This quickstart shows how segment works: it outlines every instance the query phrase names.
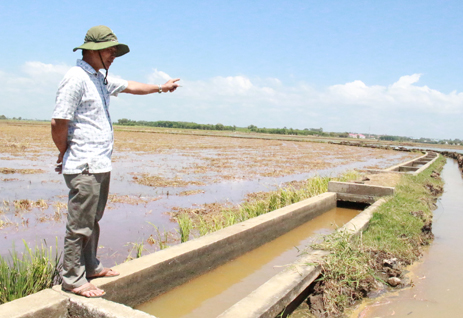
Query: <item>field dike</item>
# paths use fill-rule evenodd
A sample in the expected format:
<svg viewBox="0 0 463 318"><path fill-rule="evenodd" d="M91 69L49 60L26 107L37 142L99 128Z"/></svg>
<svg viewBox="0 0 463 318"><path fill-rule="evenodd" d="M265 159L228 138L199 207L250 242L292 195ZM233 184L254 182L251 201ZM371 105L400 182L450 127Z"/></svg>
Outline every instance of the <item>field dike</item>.
<svg viewBox="0 0 463 318"><path fill-rule="evenodd" d="M422 166L415 171L397 169L396 173L403 175L400 183L396 188L339 182L331 185L341 187L344 197L351 201L367 202L371 200L375 203L344 226L333 235L329 236L302 256L299 261L271 279L223 313L219 317L274 317L304 298L300 295L313 288L315 292L311 295L312 313L321 316L341 315L346 307L375 289L381 283L389 282L390 277L401 279L400 268L418 258L420 254L420 247L432 240L431 225L431 210L434 205L429 193L438 194L441 185L437 173L444 161L431 154L427 154L415 160L423 160ZM87 299L62 292L59 285L0 306L0 317L149 317L153 316L131 308L263 244L334 207L341 192L328 192L289 205L181 244L114 267L122 274L118 277L92 280L94 284L106 290L105 298ZM388 195L386 199L376 200L383 195ZM346 295L344 288L351 290ZM402 221L398 215L404 216ZM316 285L311 284L317 279Z"/></svg>
<svg viewBox="0 0 463 318"><path fill-rule="evenodd" d="M427 245L433 240L432 227L432 211L435 207L436 198L443 192L443 183L439 177L439 173L445 163L445 159L441 155L435 162L418 174L406 174L402 176L393 196L380 205L371 219L366 230L356 235L340 231L326 237L323 242L312 247L330 252L320 263L322 268L320 277L310 287L310 294L294 312L290 317L341 317L346 314L346 310L363 298L376 296L392 288L408 287L410 284L403 275L403 269L418 259L422 254L422 247Z"/></svg>

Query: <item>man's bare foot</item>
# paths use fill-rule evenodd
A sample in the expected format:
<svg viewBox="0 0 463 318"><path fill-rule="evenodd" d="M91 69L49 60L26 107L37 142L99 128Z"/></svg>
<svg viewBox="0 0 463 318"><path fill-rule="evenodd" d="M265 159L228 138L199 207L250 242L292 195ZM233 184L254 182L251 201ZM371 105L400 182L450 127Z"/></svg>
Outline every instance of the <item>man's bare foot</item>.
<svg viewBox="0 0 463 318"><path fill-rule="evenodd" d="M91 276L87 276L88 280L89 279L104 277L112 277L120 275L120 273L110 268L105 268L100 272Z"/></svg>
<svg viewBox="0 0 463 318"><path fill-rule="evenodd" d="M92 284L91 283L87 283L77 288L75 288L71 290L67 290L65 291L70 292L80 296L83 296L89 298L101 297L101 296L105 295L105 294L104 290L98 288Z"/></svg>

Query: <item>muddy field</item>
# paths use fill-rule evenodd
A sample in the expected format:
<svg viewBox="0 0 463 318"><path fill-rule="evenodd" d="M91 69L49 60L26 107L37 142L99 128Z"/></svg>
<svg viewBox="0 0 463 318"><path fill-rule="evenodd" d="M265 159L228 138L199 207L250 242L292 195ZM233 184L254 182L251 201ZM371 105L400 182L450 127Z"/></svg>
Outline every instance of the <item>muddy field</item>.
<svg viewBox="0 0 463 318"><path fill-rule="evenodd" d="M336 175L349 169L382 168L419 156L418 154L366 148L348 147L322 143L295 141L289 136L288 140L255 138L249 134L244 138L232 138L237 136L202 136L185 132L143 129L143 131L127 130L117 127L115 134L115 144L110 201L101 224L102 230L99 254L107 266L125 261L131 251L135 257L137 247L143 246L143 254L157 250L158 245L150 243L161 240L168 244L177 244L176 223L172 222L170 212L180 208L199 208L206 204L219 206L240 204L251 192L270 191L288 182L306 179L315 175ZM0 235L0 255L7 255L13 244L21 251L23 239L33 246L44 240L53 246L57 236L60 247L63 239L66 214L67 189L61 176L53 172L57 152L51 140L49 124L0 121Z"/></svg>

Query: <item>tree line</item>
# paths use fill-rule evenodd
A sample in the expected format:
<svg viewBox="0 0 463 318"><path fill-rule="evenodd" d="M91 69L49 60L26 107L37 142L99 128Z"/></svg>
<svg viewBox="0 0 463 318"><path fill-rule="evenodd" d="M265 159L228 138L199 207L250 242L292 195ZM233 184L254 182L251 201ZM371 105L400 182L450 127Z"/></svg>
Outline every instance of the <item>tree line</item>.
<svg viewBox="0 0 463 318"><path fill-rule="evenodd" d="M322 128L301 129L285 128L287 127L279 128L260 128L254 125L250 125L247 127L227 126L220 123L215 124L200 124L192 122L172 121L137 121L124 118L123 119L119 119L116 125L131 126L143 126L167 128L192 129L207 130L238 131L249 131L259 133L291 135L315 135L320 136L343 137L348 137L348 133L335 133L331 132L329 133L323 132Z"/></svg>
<svg viewBox="0 0 463 318"><path fill-rule="evenodd" d="M215 124L199 124L192 122L170 121L136 121L124 118L118 120L117 125L132 126L146 126L153 127L172 128L189 129L212 130L225 130L234 131L238 128L235 126L227 126L220 123Z"/></svg>

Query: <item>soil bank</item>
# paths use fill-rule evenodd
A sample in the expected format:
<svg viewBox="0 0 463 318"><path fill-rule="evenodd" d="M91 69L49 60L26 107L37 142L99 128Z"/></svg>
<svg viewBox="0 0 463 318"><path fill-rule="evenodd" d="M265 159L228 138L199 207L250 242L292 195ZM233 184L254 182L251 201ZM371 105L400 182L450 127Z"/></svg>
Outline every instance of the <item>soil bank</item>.
<svg viewBox="0 0 463 318"><path fill-rule="evenodd" d="M370 300L355 312L351 317L371 318L376 317L418 317L422 318L433 317L458 317L462 315L463 309L463 291L461 287L463 283L463 255L460 250L463 245L463 232L461 228L463 221L462 207L463 203L463 181L457 163L449 158L440 176L445 180L444 192L437 204L438 208L434 211L433 222L433 231L435 239L420 261L411 267L409 276L413 283L413 287L390 294L374 300Z"/></svg>

